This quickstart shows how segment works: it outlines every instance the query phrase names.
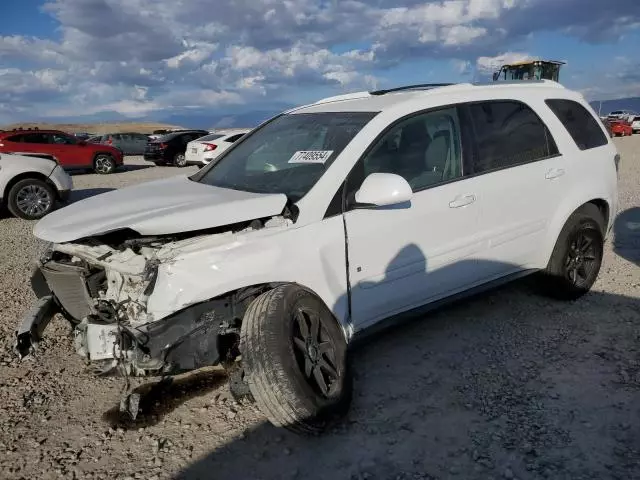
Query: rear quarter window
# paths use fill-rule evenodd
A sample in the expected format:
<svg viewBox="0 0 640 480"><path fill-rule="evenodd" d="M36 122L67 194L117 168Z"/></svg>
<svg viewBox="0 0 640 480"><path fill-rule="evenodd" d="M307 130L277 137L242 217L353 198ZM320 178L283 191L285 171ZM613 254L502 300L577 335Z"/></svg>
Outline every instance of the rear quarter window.
<svg viewBox="0 0 640 480"><path fill-rule="evenodd" d="M561 99L550 99L545 101L548 106L563 124L566 129L578 147L582 150L586 150L599 147L607 144L608 140L599 124L592 114L583 106L579 103L571 100Z"/></svg>

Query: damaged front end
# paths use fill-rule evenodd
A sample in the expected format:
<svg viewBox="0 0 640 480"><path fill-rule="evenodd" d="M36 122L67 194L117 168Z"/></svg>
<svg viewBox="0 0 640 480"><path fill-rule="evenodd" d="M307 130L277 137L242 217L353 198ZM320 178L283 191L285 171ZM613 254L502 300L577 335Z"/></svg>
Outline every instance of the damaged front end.
<svg viewBox="0 0 640 480"><path fill-rule="evenodd" d="M48 322L58 312L74 325L74 342L77 353L86 359L97 374L115 373L125 375L167 375L214 365L237 356L241 321L248 304L269 286L243 288L213 299L206 299L183 306L165 315L148 308L149 298L153 293L160 268L169 271L185 248L195 250L194 244L206 242L207 248L241 242L240 238L245 234L264 228L266 223L258 220L211 232L194 232L180 236L142 237L128 230L74 242L50 245L32 275L32 287L39 300L24 318L17 333L16 349L21 358L32 352L40 340ZM268 222L282 226L287 221L270 218Z"/></svg>

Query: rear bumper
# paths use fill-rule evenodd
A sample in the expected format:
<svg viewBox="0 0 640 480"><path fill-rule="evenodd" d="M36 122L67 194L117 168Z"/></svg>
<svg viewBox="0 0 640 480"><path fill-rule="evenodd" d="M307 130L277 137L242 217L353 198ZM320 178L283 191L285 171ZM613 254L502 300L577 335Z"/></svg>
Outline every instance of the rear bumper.
<svg viewBox="0 0 640 480"><path fill-rule="evenodd" d="M194 165L203 166L208 164L202 161L203 160L192 159L190 160L186 160L186 164L189 165Z"/></svg>

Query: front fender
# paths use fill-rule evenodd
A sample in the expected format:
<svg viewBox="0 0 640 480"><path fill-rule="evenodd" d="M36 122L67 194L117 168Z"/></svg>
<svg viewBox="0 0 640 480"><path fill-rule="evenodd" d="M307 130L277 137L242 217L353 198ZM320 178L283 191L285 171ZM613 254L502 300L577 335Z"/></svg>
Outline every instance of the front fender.
<svg viewBox="0 0 640 480"><path fill-rule="evenodd" d="M344 240L340 218L300 228L292 228L274 235L266 235L262 238L237 241L210 249L194 250L181 254L159 266L154 288L147 302L147 312L156 321L190 305L211 299L242 288L268 283L296 283L315 292L333 313L341 324L346 325L347 316L346 274L344 252Z"/></svg>

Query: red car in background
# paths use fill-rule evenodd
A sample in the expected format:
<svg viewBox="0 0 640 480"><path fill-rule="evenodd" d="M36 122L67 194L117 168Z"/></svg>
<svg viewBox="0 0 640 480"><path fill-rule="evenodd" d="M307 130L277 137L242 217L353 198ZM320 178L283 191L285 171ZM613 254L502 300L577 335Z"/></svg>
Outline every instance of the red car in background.
<svg viewBox="0 0 640 480"><path fill-rule="evenodd" d="M632 127L630 123L622 120L614 120L610 122L610 127L611 131L614 136L630 136L634 133Z"/></svg>
<svg viewBox="0 0 640 480"><path fill-rule="evenodd" d="M107 145L88 143L62 131L52 130L18 130L0 132L0 153L40 153L54 156L62 167L66 169L90 169L100 174L110 174L119 166L123 165L123 151Z"/></svg>

